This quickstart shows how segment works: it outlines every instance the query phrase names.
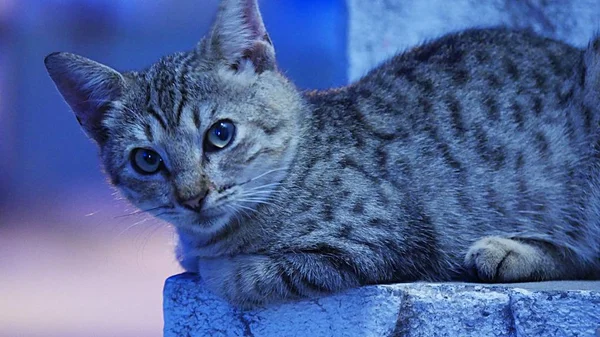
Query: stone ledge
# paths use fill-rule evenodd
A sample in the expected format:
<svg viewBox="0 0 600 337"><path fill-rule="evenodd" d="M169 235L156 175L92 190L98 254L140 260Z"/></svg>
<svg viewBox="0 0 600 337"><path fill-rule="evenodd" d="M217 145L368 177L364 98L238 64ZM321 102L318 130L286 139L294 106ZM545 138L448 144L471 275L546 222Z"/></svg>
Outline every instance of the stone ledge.
<svg viewBox="0 0 600 337"><path fill-rule="evenodd" d="M416 283L372 286L355 289L339 294L321 298L270 306L249 311L238 310L207 291L198 277L190 274L182 274L169 278L166 282L164 292L164 337L197 336L312 336L493 336L600 336L600 282L551 282L505 285L491 285L456 283L433 284L429 283Z"/></svg>

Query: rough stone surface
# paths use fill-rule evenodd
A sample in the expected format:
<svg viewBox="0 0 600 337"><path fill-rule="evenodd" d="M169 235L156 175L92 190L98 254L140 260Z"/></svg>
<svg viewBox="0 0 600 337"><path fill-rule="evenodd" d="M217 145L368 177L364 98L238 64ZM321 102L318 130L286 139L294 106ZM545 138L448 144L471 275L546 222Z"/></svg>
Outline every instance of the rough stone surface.
<svg viewBox="0 0 600 337"><path fill-rule="evenodd" d="M511 27L530 28L541 34L562 40L578 46L586 45L595 32L600 29L600 0L567 0L557 1L535 0L361 0L347 0L349 19L349 30L348 37L349 79L353 81L361 77L376 65L393 55L408 48L450 32L472 27L484 27L504 25Z"/></svg>
<svg viewBox="0 0 600 337"><path fill-rule="evenodd" d="M369 286L326 297L291 303L280 304L244 311L235 308L205 290L200 279L192 274L182 274L168 279L165 286L164 301L165 337L196 336L312 336L483 336L600 336L600 282L551 282L505 285L490 285L455 283L435 284L421 283Z"/></svg>

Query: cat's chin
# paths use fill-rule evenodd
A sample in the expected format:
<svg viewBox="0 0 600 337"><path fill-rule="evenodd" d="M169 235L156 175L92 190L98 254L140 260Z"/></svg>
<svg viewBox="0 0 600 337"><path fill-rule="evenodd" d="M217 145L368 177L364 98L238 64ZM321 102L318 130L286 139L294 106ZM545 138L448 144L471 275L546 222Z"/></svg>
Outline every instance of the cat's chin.
<svg viewBox="0 0 600 337"><path fill-rule="evenodd" d="M219 214L196 214L192 216L187 217L178 219L179 220L171 223L179 228L192 232L196 234L209 235L214 233L218 231L225 226L226 226L229 221L231 221L231 216L225 213Z"/></svg>

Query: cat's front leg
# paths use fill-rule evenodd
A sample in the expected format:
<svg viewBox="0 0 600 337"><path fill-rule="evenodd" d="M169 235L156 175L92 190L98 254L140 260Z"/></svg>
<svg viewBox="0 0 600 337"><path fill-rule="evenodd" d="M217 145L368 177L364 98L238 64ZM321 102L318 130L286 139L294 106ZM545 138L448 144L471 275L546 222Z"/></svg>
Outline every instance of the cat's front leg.
<svg viewBox="0 0 600 337"><path fill-rule="evenodd" d="M359 285L359 281L349 272L338 270L328 261L317 256L305 255L291 255L268 256L264 255L243 255L205 259L199 259L199 272L206 286L213 292L236 306L247 307L301 298L330 293Z"/></svg>
<svg viewBox="0 0 600 337"><path fill-rule="evenodd" d="M178 230L178 242L175 251L176 256L179 263L184 270L188 272L197 273L198 271L199 259L197 253L196 255L194 249L198 244L194 239L194 235L188 231L180 228Z"/></svg>

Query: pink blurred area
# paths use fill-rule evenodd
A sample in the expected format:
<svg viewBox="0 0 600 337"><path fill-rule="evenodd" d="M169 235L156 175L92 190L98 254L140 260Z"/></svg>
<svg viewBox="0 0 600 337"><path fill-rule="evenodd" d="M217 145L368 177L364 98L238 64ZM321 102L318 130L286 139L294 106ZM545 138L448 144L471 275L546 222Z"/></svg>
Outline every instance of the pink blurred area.
<svg viewBox="0 0 600 337"><path fill-rule="evenodd" d="M173 228L143 214L128 215L137 211L113 192L101 172L95 145L85 137L46 73L43 63L44 56L55 51L74 52L107 64L119 70L142 69L168 53L191 48L208 29L219 0L0 0L0 337L162 336L162 289L165 278L182 271L173 257ZM265 0L260 2L267 27L276 46L281 69L302 88L334 87L346 83L344 0L291 0L287 1Z"/></svg>
<svg viewBox="0 0 600 337"><path fill-rule="evenodd" d="M165 277L181 271L172 255L173 237L171 229L165 224L143 216L118 217L135 211L123 202L116 201L106 185L81 189L73 188L69 192L43 196L25 203L5 203L0 217L0 307L0 336L162 336L161 291Z"/></svg>

